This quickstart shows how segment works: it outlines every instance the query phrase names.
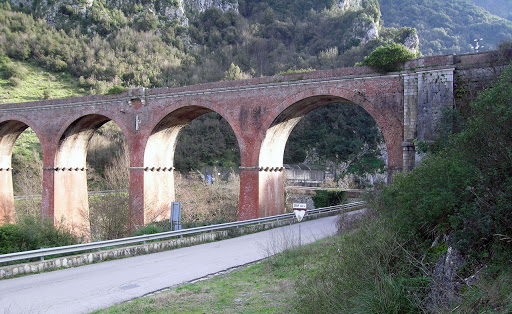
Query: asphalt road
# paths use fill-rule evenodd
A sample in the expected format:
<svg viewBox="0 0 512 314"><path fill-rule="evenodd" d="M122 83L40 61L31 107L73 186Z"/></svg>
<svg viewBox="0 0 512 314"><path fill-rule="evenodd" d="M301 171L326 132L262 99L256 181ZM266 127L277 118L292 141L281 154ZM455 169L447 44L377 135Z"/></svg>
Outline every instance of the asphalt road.
<svg viewBox="0 0 512 314"><path fill-rule="evenodd" d="M113 305L157 291L262 259L278 252L298 242L298 231L299 225L287 226L231 239L163 252L94 264L68 269L4 280L0 280L0 313L86 313ZM302 235L302 243L311 242L335 233L335 217L328 217L301 223Z"/></svg>

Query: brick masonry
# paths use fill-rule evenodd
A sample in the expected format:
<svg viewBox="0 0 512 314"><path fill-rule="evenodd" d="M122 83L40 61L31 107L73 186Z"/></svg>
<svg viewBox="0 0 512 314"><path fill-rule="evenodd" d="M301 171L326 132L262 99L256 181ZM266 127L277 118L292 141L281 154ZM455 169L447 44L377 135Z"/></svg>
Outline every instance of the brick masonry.
<svg viewBox="0 0 512 314"><path fill-rule="evenodd" d="M453 87L458 77L468 78L474 75L490 80L494 77L491 72L499 67L492 52L471 55L426 57L408 62L402 72L380 74L367 67L346 68L227 82L220 82L177 88L133 89L118 95L92 96L15 104L0 105L0 221L13 221L13 201L11 159L12 148L18 135L27 127L31 127L41 142L44 163L42 205L42 215L64 222L78 232L87 232L88 226L82 216L88 212L85 156L89 137L105 122L112 120L119 126L125 136L130 157L130 210L133 226L146 224L152 219L167 219L169 214L169 205L174 199L174 149L179 131L194 119L207 112L217 112L230 124L237 138L241 156L241 172L239 216L241 220L282 213L284 209L284 179L281 171L284 149L288 136L298 121L310 111L327 104L343 102L361 106L373 117L383 133L387 148L389 174L413 168L417 161L414 144L415 139L429 140L436 137L435 128L441 108L453 106Z"/></svg>

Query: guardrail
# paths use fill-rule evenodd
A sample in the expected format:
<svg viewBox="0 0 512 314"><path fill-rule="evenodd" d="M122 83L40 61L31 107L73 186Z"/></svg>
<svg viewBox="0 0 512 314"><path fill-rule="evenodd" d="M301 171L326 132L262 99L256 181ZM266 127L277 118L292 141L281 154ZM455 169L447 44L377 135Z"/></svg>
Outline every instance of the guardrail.
<svg viewBox="0 0 512 314"><path fill-rule="evenodd" d="M44 248L36 250L13 253L0 255L0 263L10 262L15 261L34 258L39 258L43 259L47 256L74 253L93 250L99 250L112 247L140 243L145 243L149 241L175 237L206 232L211 232L224 229L235 228L248 225L259 224L266 222L292 218L296 217L293 213L279 215L260 218L206 226L192 228L175 231L170 231L161 233L137 236L118 239L65 246L50 248ZM306 217L312 215L330 212L353 210L365 204L364 200L357 202L310 210L306 211Z"/></svg>
<svg viewBox="0 0 512 314"><path fill-rule="evenodd" d="M128 193L128 189L124 189L122 190L111 190L93 191L89 191L88 194L90 196L101 196L109 194L122 193ZM14 200L23 200L40 199L42 195L21 195L17 196L14 196Z"/></svg>

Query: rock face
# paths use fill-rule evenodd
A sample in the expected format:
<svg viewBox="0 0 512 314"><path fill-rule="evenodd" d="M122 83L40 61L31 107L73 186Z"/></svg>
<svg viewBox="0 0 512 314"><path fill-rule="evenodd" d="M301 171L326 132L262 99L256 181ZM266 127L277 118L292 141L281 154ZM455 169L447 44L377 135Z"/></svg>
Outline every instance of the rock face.
<svg viewBox="0 0 512 314"><path fill-rule="evenodd" d="M361 8L363 0L340 0L336 1L336 6L344 11L352 10L357 8Z"/></svg>
<svg viewBox="0 0 512 314"><path fill-rule="evenodd" d="M354 38L361 40L361 42L365 43L370 40L379 37L379 21L375 21L369 18L355 18L353 25L352 30Z"/></svg>
<svg viewBox="0 0 512 314"><path fill-rule="evenodd" d="M196 10L199 12L203 12L208 9L213 8L211 7L217 8L223 11L236 10L234 11L238 12L238 0L184 0L184 6L187 11L192 11Z"/></svg>
<svg viewBox="0 0 512 314"><path fill-rule="evenodd" d="M419 39L418 35L416 31L412 31L414 32L410 32L408 36L405 38L404 43L404 44L409 51L414 53L418 53L419 51Z"/></svg>
<svg viewBox="0 0 512 314"><path fill-rule="evenodd" d="M347 30L352 33L352 37L359 40L364 43L372 39L379 37L379 29L380 27L379 22L380 22L378 17L371 17L365 14L359 14L354 20L351 27ZM336 9L342 12L357 11L363 9L363 0L338 0L335 4Z"/></svg>
<svg viewBox="0 0 512 314"><path fill-rule="evenodd" d="M458 296L458 291L461 286L461 279L458 275L458 271L465 261L463 257L459 251L450 246L447 249L446 253L442 254L439 258L432 273L428 307L434 312L446 305L450 304L456 300ZM449 237L446 237L445 243L449 243Z"/></svg>

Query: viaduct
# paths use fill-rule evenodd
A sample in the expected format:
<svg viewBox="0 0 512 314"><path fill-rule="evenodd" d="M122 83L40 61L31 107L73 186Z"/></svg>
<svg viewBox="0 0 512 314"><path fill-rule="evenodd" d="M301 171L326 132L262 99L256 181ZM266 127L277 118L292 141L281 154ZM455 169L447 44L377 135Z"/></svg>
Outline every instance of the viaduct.
<svg viewBox="0 0 512 314"><path fill-rule="evenodd" d="M129 154L130 170L129 195L131 221L134 226L146 224L152 220L168 218L170 205L174 198L174 151L179 131L194 119L208 112L216 112L226 119L236 135L241 155L240 197L238 219L242 220L278 214L284 211L283 153L289 134L301 118L316 108L333 103L348 103L361 106L375 119L384 137L388 153L387 167L389 175L412 169L420 158L415 149L416 140L429 141L436 138L436 126L443 108L452 108L462 92L478 88L485 88L504 69L504 61L498 58L496 52L455 56L451 55L428 57L409 61L401 72L381 74L365 66L226 82L220 82L177 88L134 89L115 95L85 97L0 105L0 223L14 220L14 209L11 158L16 138L28 127L32 128L40 140L43 154L43 172L42 215L53 219L55 223L61 221L77 231L89 229L82 215L88 211L88 195L86 175L86 158L88 142L95 131L105 123L111 120L117 124L125 136Z"/></svg>

